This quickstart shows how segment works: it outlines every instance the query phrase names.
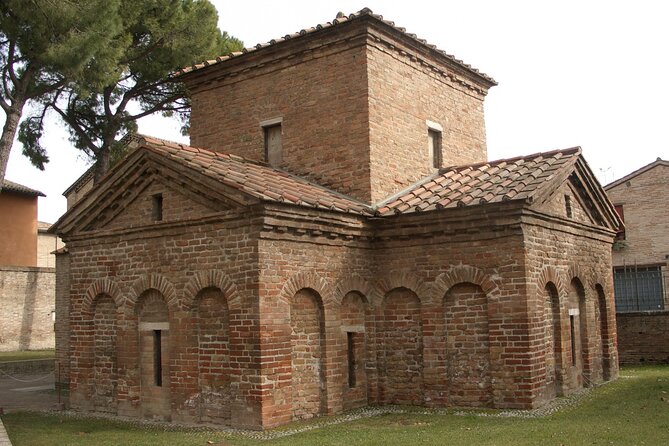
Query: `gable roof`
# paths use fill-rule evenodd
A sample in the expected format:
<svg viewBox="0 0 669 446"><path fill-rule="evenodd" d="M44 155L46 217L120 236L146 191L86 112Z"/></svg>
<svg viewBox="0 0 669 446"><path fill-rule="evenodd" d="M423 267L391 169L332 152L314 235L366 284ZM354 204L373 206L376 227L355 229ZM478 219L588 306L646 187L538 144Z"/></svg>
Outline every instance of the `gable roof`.
<svg viewBox="0 0 669 446"><path fill-rule="evenodd" d="M253 53L259 50L281 44L289 40L312 35L319 32L339 25L366 17L410 39L415 43L434 53L438 56L443 57L491 86L497 85L497 82L491 77L440 49L424 40L419 38L414 34L406 32L406 29L395 25L394 21L384 20L382 15L374 14L371 9L365 7L356 13L352 13L347 16L340 12L333 21L324 23L275 39L265 43L259 43L253 47L249 47L242 49L242 51L235 52L196 64L182 69L173 74L177 76L186 74L242 56L248 53Z"/></svg>
<svg viewBox="0 0 669 446"><path fill-rule="evenodd" d="M25 195L34 196L41 196L45 197L46 195L40 191L22 185L8 180L4 179L1 189L1 191L7 191Z"/></svg>
<svg viewBox="0 0 669 446"><path fill-rule="evenodd" d="M627 175L604 186L604 189L607 191L617 186L630 180L635 177L644 173L658 166L662 166L669 167L669 161L663 160L658 157L655 161L649 164L638 169Z"/></svg>
<svg viewBox="0 0 669 446"><path fill-rule="evenodd" d="M280 169L272 167L265 163L246 159L242 157L189 146L155 138L143 136L138 143L142 148L166 157L191 168L221 183L264 201L293 204L307 207L366 215L372 215L373 211L371 207L353 198L316 184Z"/></svg>
<svg viewBox="0 0 669 446"><path fill-rule="evenodd" d="M482 163L444 168L395 195L373 206L264 163L229 154L221 153L142 135L135 135L129 141L133 152L101 180L100 185L89 192L51 227L51 233L73 225L86 208L97 202L102 190L113 186L124 169L131 169L141 158L152 157L187 168L220 185L261 201L288 204L308 208L380 217L513 201L525 201L529 203L546 199L569 178L586 194L589 205L601 224L613 228L619 227L621 223L611 203L584 160L578 147Z"/></svg>
<svg viewBox="0 0 669 446"><path fill-rule="evenodd" d="M494 203L513 200L530 200L539 194L553 182L566 179L564 174L572 168L581 155L581 149L577 147L568 149L542 153L470 165L443 168L433 175L424 179L376 206L380 215L386 215L469 206L479 204Z"/></svg>

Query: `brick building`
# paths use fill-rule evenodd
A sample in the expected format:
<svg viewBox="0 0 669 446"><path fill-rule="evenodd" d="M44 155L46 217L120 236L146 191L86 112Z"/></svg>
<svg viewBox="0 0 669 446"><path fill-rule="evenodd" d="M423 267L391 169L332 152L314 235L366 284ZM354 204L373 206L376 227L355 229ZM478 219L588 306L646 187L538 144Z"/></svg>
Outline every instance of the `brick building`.
<svg viewBox="0 0 669 446"><path fill-rule="evenodd" d="M614 278L619 338L620 361L626 363L651 362L669 362L669 221L666 216L669 205L669 161L659 159L605 186L605 190L625 223L625 229L619 232L613 251Z"/></svg>
<svg viewBox="0 0 669 446"><path fill-rule="evenodd" d="M620 220L577 148L487 163L483 101L494 80L364 9L307 30L184 70L180 74L192 94L191 147L148 137L133 137L131 153L54 225L69 249L57 258L57 358L64 372L60 385L69 387L71 407L134 416L217 423L262 429L295 420L373 404L531 408L585 385L615 378L618 374L610 249Z"/></svg>
<svg viewBox="0 0 669 446"><path fill-rule="evenodd" d="M4 179L0 197L0 228L2 235L0 243L0 351L7 351L54 348L54 335L53 312L55 308L55 257L49 253L48 248L54 242L51 252L56 248L57 236L43 232L45 224L37 221L38 199L44 193Z"/></svg>

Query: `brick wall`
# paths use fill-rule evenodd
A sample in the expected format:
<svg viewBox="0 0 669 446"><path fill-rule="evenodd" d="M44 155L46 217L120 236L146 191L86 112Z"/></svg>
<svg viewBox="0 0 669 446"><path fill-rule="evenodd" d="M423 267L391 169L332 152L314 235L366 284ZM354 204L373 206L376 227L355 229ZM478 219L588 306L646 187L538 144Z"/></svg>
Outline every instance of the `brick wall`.
<svg viewBox="0 0 669 446"><path fill-rule="evenodd" d="M392 36L363 20L356 20L316 34L288 41L264 51L255 51L214 66L211 70L185 77L193 99L191 126L191 145L239 155L256 160L264 159L262 121L281 118L283 157L281 167L369 203L378 201L408 186L426 174L434 171L427 150L427 119L443 126L442 147L444 166L485 161L487 157L483 113L483 100L488 88L462 72L447 65L435 55L398 36Z"/></svg>
<svg viewBox="0 0 669 446"><path fill-rule="evenodd" d="M369 88L370 157L366 162L370 162L372 202L381 200L399 191L436 170L428 153L427 140L428 120L440 125L443 129L442 136L442 167L487 161L483 104L484 95L450 79L446 73L434 71L430 65L421 59L417 59L410 49L396 44L390 47L380 40L369 45L367 52L367 64Z"/></svg>
<svg viewBox="0 0 669 446"><path fill-rule="evenodd" d="M618 345L620 364L658 363L669 363L669 311L658 312L620 313L616 314L618 331Z"/></svg>
<svg viewBox="0 0 669 446"><path fill-rule="evenodd" d="M55 268L23 267L0 266L0 306L2 310L3 316L0 320L0 351L6 351L54 348L54 325L52 313L55 309L54 295L55 291Z"/></svg>
<svg viewBox="0 0 669 446"><path fill-rule="evenodd" d="M234 154L257 160L264 160L264 150L262 121L281 117L283 160L280 166L300 175L317 180L322 184L359 198L369 200L369 168L364 161L369 149L369 140L366 84L365 49L360 41L348 42L339 39L355 38L356 33L348 33L311 45L298 45L263 67L225 78L192 93L191 145ZM254 55L249 62L252 66L259 63ZM238 67L231 67L237 73Z"/></svg>
<svg viewBox="0 0 669 446"><path fill-rule="evenodd" d="M666 210L669 206L669 167L661 164L643 173L632 178L628 181L607 189L607 193L613 204L623 204L626 230L625 248L613 252L614 265L654 264L658 262L665 263L669 254L669 219L667 219Z"/></svg>
<svg viewBox="0 0 669 446"><path fill-rule="evenodd" d="M669 206L669 167L665 164L660 164L613 187L607 188L607 194L614 204L623 206L625 225L625 238L620 247L613 251L613 266L651 265L661 265L664 277L664 297L665 309L669 308L669 253L669 220L666 215L666 210Z"/></svg>

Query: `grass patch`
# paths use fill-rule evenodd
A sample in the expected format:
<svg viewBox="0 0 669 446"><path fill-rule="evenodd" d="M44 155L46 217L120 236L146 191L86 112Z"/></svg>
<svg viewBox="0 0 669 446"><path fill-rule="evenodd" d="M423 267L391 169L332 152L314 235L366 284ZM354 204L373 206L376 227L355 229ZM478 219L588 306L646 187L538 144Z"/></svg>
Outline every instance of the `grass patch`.
<svg viewBox="0 0 669 446"><path fill-rule="evenodd" d="M467 412L462 416L449 411L445 414L424 414L411 410L404 413L388 414L330 426L272 440L260 441L228 433L181 429L167 431L162 427L107 420L27 413L16 413L3 416L3 420L14 446L83 445L105 446L122 444L155 446L160 444L191 445L308 445L367 445L371 444L398 445L416 444L491 445L499 446L508 445L650 445L669 444L669 366L631 367L623 369L621 379L593 390L575 405L564 408L552 415L533 419L496 417L501 411ZM308 426L310 422L285 427L280 430Z"/></svg>
<svg viewBox="0 0 669 446"><path fill-rule="evenodd" d="M0 362L4 362L24 360L45 359L51 359L55 358L55 350L50 349L48 350L34 350L22 351L0 352Z"/></svg>

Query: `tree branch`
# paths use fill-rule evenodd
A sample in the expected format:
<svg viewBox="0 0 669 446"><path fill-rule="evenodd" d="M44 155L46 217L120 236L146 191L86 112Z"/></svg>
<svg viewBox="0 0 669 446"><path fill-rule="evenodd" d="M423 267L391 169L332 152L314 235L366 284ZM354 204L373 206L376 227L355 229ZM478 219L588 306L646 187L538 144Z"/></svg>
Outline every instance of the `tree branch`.
<svg viewBox="0 0 669 446"><path fill-rule="evenodd" d="M68 123L85 143L88 148L94 155L98 156L98 152L97 147L80 126L78 122L69 116L61 109L56 104L52 102L50 105L61 117L64 121Z"/></svg>

